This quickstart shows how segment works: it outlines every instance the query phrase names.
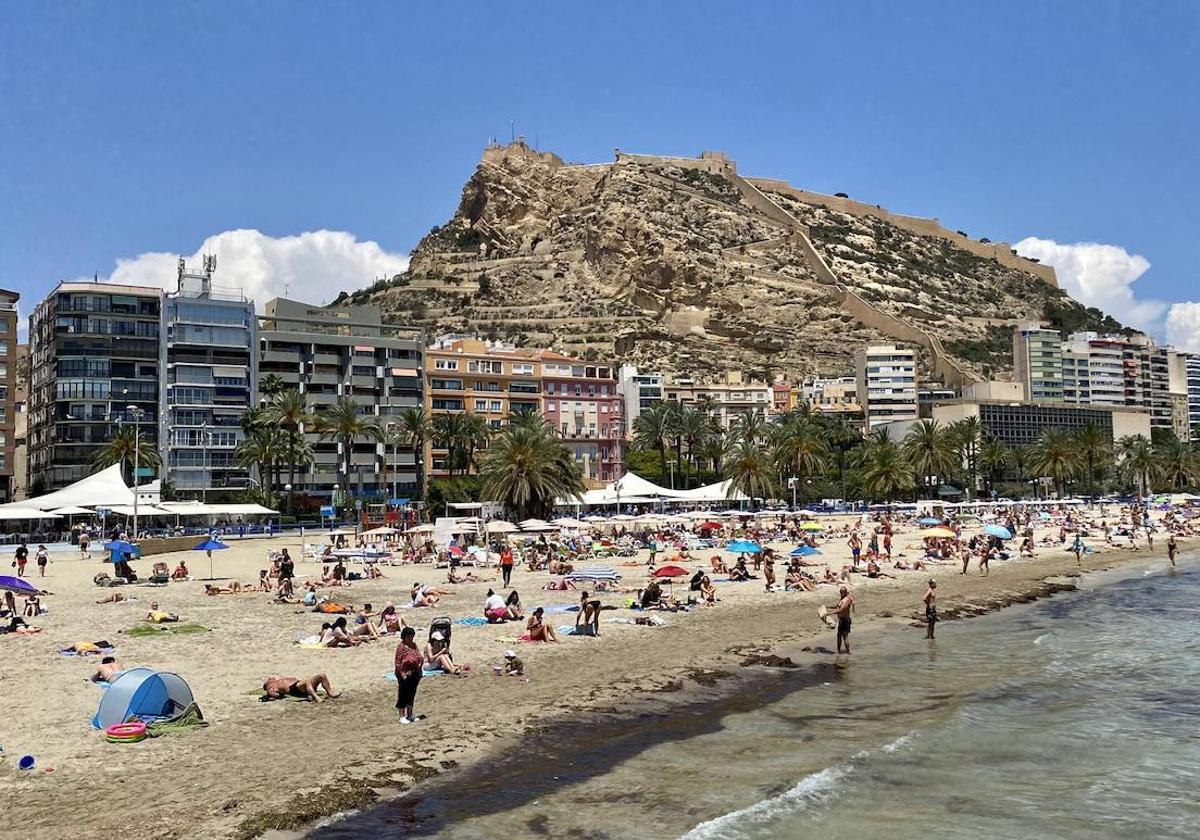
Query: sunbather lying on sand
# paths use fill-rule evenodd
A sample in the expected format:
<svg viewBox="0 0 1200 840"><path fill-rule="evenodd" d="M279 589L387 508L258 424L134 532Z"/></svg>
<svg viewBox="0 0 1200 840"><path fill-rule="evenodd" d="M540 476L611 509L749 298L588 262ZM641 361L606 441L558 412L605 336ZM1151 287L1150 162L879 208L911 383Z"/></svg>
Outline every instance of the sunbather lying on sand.
<svg viewBox="0 0 1200 840"><path fill-rule="evenodd" d="M120 593L114 593L96 601L97 604L115 603L119 603L135 599L126 596Z"/></svg>
<svg viewBox="0 0 1200 840"><path fill-rule="evenodd" d="M341 696L341 692L333 692L328 678L323 674L317 674L305 680L293 677L275 676L268 676L262 686L264 692L263 701L279 700L289 696L300 698L315 702L323 702L323 698L318 693L318 689L322 689L328 698L336 698Z"/></svg>
<svg viewBox="0 0 1200 840"><path fill-rule="evenodd" d="M205 584L205 589L204 594L208 596L213 596L223 594L238 594L249 590L236 580L231 580L227 587L215 586L211 584Z"/></svg>
<svg viewBox="0 0 1200 840"><path fill-rule="evenodd" d="M178 614L160 610L158 602L155 601L150 604L150 610L146 616L147 620L157 623L171 623L180 621Z"/></svg>
<svg viewBox="0 0 1200 840"><path fill-rule="evenodd" d="M94 682L112 683L125 669L120 665L113 656L106 656L102 658L101 663L94 675L90 678Z"/></svg>

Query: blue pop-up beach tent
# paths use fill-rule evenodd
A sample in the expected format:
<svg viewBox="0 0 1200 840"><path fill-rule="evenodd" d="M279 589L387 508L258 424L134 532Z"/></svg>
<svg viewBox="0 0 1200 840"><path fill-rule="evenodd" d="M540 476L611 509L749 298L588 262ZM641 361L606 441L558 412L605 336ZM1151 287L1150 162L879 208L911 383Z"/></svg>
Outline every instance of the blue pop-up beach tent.
<svg viewBox="0 0 1200 840"><path fill-rule="evenodd" d="M182 713L193 701L193 694L187 683L176 674L144 668L135 668L121 673L103 694L92 724L96 729L105 729L111 725L125 722L135 717L143 721L158 719L171 719Z"/></svg>

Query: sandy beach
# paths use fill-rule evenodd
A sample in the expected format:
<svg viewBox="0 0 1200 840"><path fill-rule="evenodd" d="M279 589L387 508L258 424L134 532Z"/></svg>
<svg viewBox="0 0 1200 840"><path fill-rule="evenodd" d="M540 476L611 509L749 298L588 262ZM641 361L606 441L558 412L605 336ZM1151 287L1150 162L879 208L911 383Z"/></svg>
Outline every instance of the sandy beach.
<svg viewBox="0 0 1200 840"><path fill-rule="evenodd" d="M0 791L7 805L3 836L52 837L252 837L274 827L297 829L326 814L357 807L479 758L500 739L575 711L619 707L634 693L664 690L714 670L735 671L754 657L813 642L832 648L834 635L817 619L816 607L836 600L833 586L810 593L763 592L762 580L718 584L718 606L663 616L667 626L649 627L617 622L635 614L624 608L603 612L601 638L571 637L556 645L516 643L519 625L454 627L455 660L472 665L471 676L428 678L421 683L416 710L429 716L415 726L397 724L394 682L388 681L396 639L387 638L351 649L302 649L294 641L316 632L326 617L261 592L207 597L199 580L120 588L133 602L97 604L108 593L91 582L108 565L71 553L54 554L46 577L34 581L55 594L43 600L51 612L33 620L41 634L0 636L6 666L0 673ZM1063 547L1040 547L1036 558L995 562L989 576L960 575L956 563L878 581L855 576L856 625L924 634L918 620L926 579L937 577L942 618L965 617L1051 594L1080 573L1165 555L1165 533L1152 551L1098 550L1080 564ZM114 642L119 663L171 671L187 679L210 727L126 745L108 743L89 725L102 691L88 680L99 660L57 654L67 644L103 639ZM446 571L420 565L384 567L387 579L355 582L347 589L324 590L346 604L405 602L412 582L444 584ZM271 546L300 555L299 538L241 540L213 557L216 576L254 582ZM268 673L304 677L325 672L343 697L324 703L260 702L255 693ZM432 616L479 616L489 582L455 585L437 608L404 611L423 644ZM210 632L130 637L123 632L141 625L152 601ZM576 603L578 592L542 592L547 575L518 568L513 580L526 608ZM527 667L527 680L493 675L507 648L517 648ZM816 559L838 569L850 558L844 537L830 539ZM909 560L919 555L915 529L899 531L895 546ZM208 574L203 553L162 556L171 567L183 556L195 576ZM628 586L645 582L645 568L619 567ZM18 772L15 759L29 753L37 758L35 771ZM320 575L319 563L297 563L297 578ZM953 644L953 622L940 629L938 644ZM604 604L622 605L629 595L604 594ZM572 624L573 614L549 616L555 625ZM134 565L144 575L151 565L146 559ZM647 551L631 561L645 564Z"/></svg>

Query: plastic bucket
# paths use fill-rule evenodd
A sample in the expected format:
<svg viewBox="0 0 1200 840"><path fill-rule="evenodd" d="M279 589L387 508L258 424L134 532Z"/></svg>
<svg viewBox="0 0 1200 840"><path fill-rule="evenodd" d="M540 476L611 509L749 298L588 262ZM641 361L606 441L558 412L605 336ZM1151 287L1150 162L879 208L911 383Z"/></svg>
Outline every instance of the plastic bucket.
<svg viewBox="0 0 1200 840"><path fill-rule="evenodd" d="M37 764L33 755L24 755L19 758L18 763L18 769L25 771L33 770Z"/></svg>

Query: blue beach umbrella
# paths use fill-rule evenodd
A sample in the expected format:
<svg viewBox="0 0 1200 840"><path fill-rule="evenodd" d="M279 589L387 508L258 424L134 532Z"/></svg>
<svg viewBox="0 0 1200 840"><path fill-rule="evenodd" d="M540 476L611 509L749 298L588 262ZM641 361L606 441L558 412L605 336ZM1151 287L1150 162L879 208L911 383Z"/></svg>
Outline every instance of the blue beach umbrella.
<svg viewBox="0 0 1200 840"><path fill-rule="evenodd" d="M1007 529L1002 526L991 524L993 525L987 525L984 529L985 533L1002 540L1007 540L1012 538L1013 534Z"/></svg>
<svg viewBox="0 0 1200 840"><path fill-rule="evenodd" d="M762 552L762 547L753 541L741 539L730 541L724 548L725 551L738 554L751 554Z"/></svg>
<svg viewBox="0 0 1200 840"><path fill-rule="evenodd" d="M11 576L0 576L0 591L9 591L19 594L36 594L38 591L37 587L22 578Z"/></svg>
<svg viewBox="0 0 1200 840"><path fill-rule="evenodd" d="M925 526L935 526L941 524L943 520L933 517L923 517L918 520L918 524Z"/></svg>
<svg viewBox="0 0 1200 840"><path fill-rule="evenodd" d="M788 555L792 557L801 557L813 555L819 555L823 553L820 550L811 546L801 545L792 550Z"/></svg>
<svg viewBox="0 0 1200 840"><path fill-rule="evenodd" d="M212 551L225 549L229 546L217 540L210 538L195 546L193 550L206 552L210 561L210 581L213 577Z"/></svg>

